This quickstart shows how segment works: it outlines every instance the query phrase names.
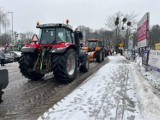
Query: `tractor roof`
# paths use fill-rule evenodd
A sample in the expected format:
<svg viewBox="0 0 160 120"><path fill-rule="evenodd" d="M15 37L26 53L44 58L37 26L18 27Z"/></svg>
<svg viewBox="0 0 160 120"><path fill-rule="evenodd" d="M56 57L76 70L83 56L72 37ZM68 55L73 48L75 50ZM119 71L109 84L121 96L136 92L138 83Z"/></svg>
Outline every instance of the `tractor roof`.
<svg viewBox="0 0 160 120"><path fill-rule="evenodd" d="M58 27L62 27L72 30L72 27L69 25L61 23L55 23L57 24L53 23L50 23L46 24L42 24L35 26L38 28L49 28Z"/></svg>
<svg viewBox="0 0 160 120"><path fill-rule="evenodd" d="M87 40L90 42L96 42L101 40L98 39L92 38Z"/></svg>

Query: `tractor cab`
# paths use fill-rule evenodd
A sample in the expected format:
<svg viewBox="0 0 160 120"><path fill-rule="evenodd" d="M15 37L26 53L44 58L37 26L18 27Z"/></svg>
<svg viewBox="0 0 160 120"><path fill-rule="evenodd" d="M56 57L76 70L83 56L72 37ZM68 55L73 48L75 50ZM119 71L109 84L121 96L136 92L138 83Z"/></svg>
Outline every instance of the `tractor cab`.
<svg viewBox="0 0 160 120"><path fill-rule="evenodd" d="M88 39L88 45L89 51L97 51L95 50L100 48L98 47L103 47L103 45L102 41L101 41L97 39Z"/></svg>
<svg viewBox="0 0 160 120"><path fill-rule="evenodd" d="M39 42L40 46L51 47L53 48L53 52L57 47L60 48L66 48L67 46L71 46L75 47L76 51L76 52L79 56L80 49L79 51L80 47L80 41L83 37L82 32L75 30L77 31L73 31L71 26L67 23L67 24L58 23L56 24L52 23L46 24L41 24L40 26L39 22L36 27L40 29L39 34L39 39L38 44Z"/></svg>
<svg viewBox="0 0 160 120"><path fill-rule="evenodd" d="M83 37L82 32L78 31L73 31L70 25L68 25L69 20L66 24L59 24L61 23L56 24L52 23L46 24L41 24L37 23L36 27L40 29L39 36L34 35L32 41L35 43L30 44L26 44L22 49L22 55L19 61L20 66L19 67L22 74L26 77L32 80L35 80L42 79L46 73L53 72L54 76L59 82L66 83L72 82L75 79L78 66L80 72L87 72L89 68L88 56L89 55L85 53L80 51L80 41Z"/></svg>
<svg viewBox="0 0 160 120"><path fill-rule="evenodd" d="M75 43L74 34L72 29L71 26L64 24L41 24L43 25L38 25L35 27L40 28L39 37L39 44L54 44L58 43L65 42Z"/></svg>

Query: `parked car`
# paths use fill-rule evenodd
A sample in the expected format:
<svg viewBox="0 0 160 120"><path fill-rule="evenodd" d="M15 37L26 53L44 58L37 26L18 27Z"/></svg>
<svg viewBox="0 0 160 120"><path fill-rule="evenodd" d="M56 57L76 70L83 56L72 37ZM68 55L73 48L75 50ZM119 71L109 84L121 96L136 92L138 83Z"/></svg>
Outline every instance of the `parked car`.
<svg viewBox="0 0 160 120"><path fill-rule="evenodd" d="M5 63L9 63L13 62L18 61L21 55L21 52L19 51L7 51L5 54Z"/></svg>
<svg viewBox="0 0 160 120"><path fill-rule="evenodd" d="M3 62L8 63L14 62L14 57L11 55L7 53L5 53L5 61ZM1 60L0 62L1 64Z"/></svg>
<svg viewBox="0 0 160 120"><path fill-rule="evenodd" d="M19 51L8 51L7 54L11 55L12 57L13 55L14 61L18 61L21 55L21 52Z"/></svg>
<svg viewBox="0 0 160 120"><path fill-rule="evenodd" d="M5 53L5 63L9 63L14 62L14 56L8 53Z"/></svg>

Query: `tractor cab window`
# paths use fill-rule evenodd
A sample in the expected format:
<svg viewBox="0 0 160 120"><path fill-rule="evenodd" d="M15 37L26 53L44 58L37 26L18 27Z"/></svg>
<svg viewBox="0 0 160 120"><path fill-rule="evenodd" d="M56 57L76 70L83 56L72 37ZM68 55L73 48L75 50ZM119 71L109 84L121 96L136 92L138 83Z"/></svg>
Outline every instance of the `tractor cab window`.
<svg viewBox="0 0 160 120"><path fill-rule="evenodd" d="M57 28L56 31L56 39L57 43L62 42L66 42L66 40L65 29L63 28Z"/></svg>
<svg viewBox="0 0 160 120"><path fill-rule="evenodd" d="M97 44L96 42L89 42L89 48L94 48L98 45Z"/></svg>
<svg viewBox="0 0 160 120"><path fill-rule="evenodd" d="M67 35L67 42L73 43L72 42L71 33L72 32L68 30L66 31Z"/></svg>
<svg viewBox="0 0 160 120"><path fill-rule="evenodd" d="M44 28L40 30L40 43L43 44L50 44L64 42L72 42L72 40L71 31L67 30L65 29L67 28L62 28L56 27L58 28L54 27L56 28Z"/></svg>
<svg viewBox="0 0 160 120"><path fill-rule="evenodd" d="M46 29L42 29L41 34L41 39L40 40L41 44L52 44L55 40L55 29L51 28L50 29L48 28Z"/></svg>

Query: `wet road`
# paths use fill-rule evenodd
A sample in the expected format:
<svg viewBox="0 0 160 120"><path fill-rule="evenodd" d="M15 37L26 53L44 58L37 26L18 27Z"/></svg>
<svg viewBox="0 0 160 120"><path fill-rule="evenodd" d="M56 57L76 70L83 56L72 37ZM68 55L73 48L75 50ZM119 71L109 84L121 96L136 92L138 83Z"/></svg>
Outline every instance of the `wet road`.
<svg viewBox="0 0 160 120"><path fill-rule="evenodd" d="M3 91L5 92L3 96L2 97L4 101L0 106L0 119L3 120L35 120L52 106L71 92L78 86L89 76L94 73L101 67L108 62L106 57L105 61L100 64L96 63L91 63L89 72L85 73L79 73L78 71L77 79L75 80L71 83L67 85L58 83L51 74L46 75L44 80L38 81L31 81L26 78L23 77L19 71L18 67L18 63L13 63L9 65L5 65L9 71L9 84L5 90Z"/></svg>

